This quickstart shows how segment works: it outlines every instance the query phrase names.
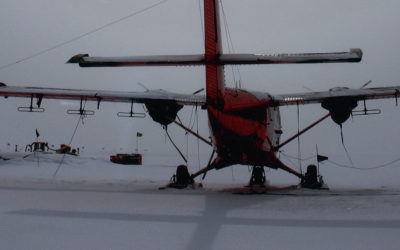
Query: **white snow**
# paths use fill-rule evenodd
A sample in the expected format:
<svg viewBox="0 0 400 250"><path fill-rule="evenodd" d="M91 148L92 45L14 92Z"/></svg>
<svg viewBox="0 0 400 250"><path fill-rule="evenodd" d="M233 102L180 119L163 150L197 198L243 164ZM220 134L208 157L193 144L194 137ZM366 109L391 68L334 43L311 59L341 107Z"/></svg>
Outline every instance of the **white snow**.
<svg viewBox="0 0 400 250"><path fill-rule="evenodd" d="M239 195L223 189L243 186L250 175L246 167L238 166L208 173L202 188L179 190L172 189L158 190L159 186L165 185L174 172L178 157L172 155L144 154L144 166L129 166L110 163L107 154L72 156L66 155L57 177L52 177L63 156L55 154L39 154L39 158L32 156L24 158L22 153L2 153L2 157L10 157L8 161L0 160L0 245L2 249L398 249L400 226L400 189L397 184L381 187L374 182L342 184L331 170L325 177L331 187L330 191L309 190L271 191L265 195ZM297 184L282 171L268 171L267 176L274 185ZM342 175L349 175L349 170L338 169ZM353 172L353 178L359 178Z"/></svg>

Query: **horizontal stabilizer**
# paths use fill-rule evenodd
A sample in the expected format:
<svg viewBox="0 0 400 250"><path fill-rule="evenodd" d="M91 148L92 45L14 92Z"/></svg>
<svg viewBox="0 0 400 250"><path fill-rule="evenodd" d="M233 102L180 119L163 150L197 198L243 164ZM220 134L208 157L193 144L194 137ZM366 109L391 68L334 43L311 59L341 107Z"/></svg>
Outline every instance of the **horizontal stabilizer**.
<svg viewBox="0 0 400 250"><path fill-rule="evenodd" d="M348 52L314 53L286 54L276 54L272 55L258 54L224 54L217 56L213 62L218 65L229 65L252 64L277 64L300 63L323 63L346 62L357 62L361 61L362 55L361 49L352 49ZM71 58L67 63L78 63L82 67L110 67L133 66L180 66L201 65L205 65L207 62L204 56L200 54L190 55L164 55L142 56L108 57L92 57L87 54L78 54Z"/></svg>
<svg viewBox="0 0 400 250"><path fill-rule="evenodd" d="M200 65L204 64L204 55L175 55L153 56L136 56L114 57L91 57L87 54L78 54L70 59L67 63L78 63L82 67L107 67L130 66L175 66L196 65Z"/></svg>
<svg viewBox="0 0 400 250"><path fill-rule="evenodd" d="M322 63L345 62L360 62L362 58L362 53L361 49L350 49L350 52L342 52L320 53L312 53L290 54L277 54L273 55L255 54L227 54L221 55L219 59L221 64L277 64L300 63Z"/></svg>

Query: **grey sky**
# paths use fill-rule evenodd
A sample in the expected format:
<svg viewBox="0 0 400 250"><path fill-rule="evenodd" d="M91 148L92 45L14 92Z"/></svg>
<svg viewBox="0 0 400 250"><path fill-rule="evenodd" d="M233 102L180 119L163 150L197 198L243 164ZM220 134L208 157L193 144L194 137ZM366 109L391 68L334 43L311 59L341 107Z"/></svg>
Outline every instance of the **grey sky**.
<svg viewBox="0 0 400 250"><path fill-rule="evenodd" d="M236 53L274 53L346 51L350 48L361 48L364 53L362 63L354 64L240 66L243 86L248 89L269 92L273 94L303 92L309 89L320 91L339 86L357 88L367 81L372 80L371 86L383 86L400 85L399 63L400 59L400 35L398 31L400 2L396 0L336 0L285 0L224 0L223 5ZM94 56L112 56L203 53L203 38L198 0L170 0L158 7L42 55L7 68L0 71L0 81L10 85L73 88L143 91L136 83L140 82L151 88L162 88L174 92L190 93L204 86L204 71L203 67L131 68L104 68L84 69L64 63L73 55L84 52ZM15 1L0 0L0 67L68 40L157 2L145 0L126 1L26 0ZM136 131L143 131L143 146L150 150L163 151L173 151L169 143L164 143L165 139L160 127L149 118L138 120L117 119L116 112L129 109L129 105L103 104L101 110L93 117L86 119L84 127L80 127L75 143L98 149L103 144L110 148L133 147ZM43 103L49 112L42 114L23 114L16 111L17 106L27 105L29 100L17 99L0 100L2 117L1 122L0 149L5 150L7 142L25 144L34 139L34 128L39 128L43 138L53 144L66 143L71 136L78 117L65 116L66 106L46 99ZM400 111L394 107L394 100L370 101L369 107L382 108L383 114L378 116L358 117L344 124L345 141L351 155L377 155L389 160L398 155L400 134L397 127ZM321 151L343 162L347 162L340 140L339 128L330 119L302 138L302 151L304 156L313 155L317 142ZM297 130L295 107L281 107L284 140ZM318 104L300 107L302 128L326 113ZM203 110L200 125L202 134L208 135L205 112ZM171 128L181 145L186 143L184 132ZM284 150L289 154L297 154L297 147L295 143ZM230 68L226 70L228 86L233 86ZM190 107L182 115L185 120L189 120ZM207 147L202 147L202 153L209 153ZM95 109L95 103L90 103L89 107ZM135 109L143 110L138 104Z"/></svg>

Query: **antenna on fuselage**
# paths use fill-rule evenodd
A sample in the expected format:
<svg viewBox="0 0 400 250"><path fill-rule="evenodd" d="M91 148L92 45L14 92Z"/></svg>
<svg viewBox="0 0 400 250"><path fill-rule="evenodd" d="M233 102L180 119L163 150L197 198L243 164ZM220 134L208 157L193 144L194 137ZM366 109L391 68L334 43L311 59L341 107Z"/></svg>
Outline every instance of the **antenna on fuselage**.
<svg viewBox="0 0 400 250"><path fill-rule="evenodd" d="M150 91L145 85L140 82L137 83L137 84L142 87L147 91Z"/></svg>

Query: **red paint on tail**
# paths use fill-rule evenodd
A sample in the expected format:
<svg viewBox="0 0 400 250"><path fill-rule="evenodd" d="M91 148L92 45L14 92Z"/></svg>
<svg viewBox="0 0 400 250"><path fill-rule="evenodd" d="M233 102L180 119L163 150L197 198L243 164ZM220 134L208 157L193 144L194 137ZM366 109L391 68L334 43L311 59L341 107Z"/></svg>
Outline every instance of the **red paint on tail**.
<svg viewBox="0 0 400 250"><path fill-rule="evenodd" d="M205 38L205 49L206 71L206 89L207 101L208 105L211 105L220 109L223 107L224 91L224 69L223 65L217 65L217 61L219 56L222 52L222 43L219 20L219 5L218 0L204 0L204 8Z"/></svg>
<svg viewBox="0 0 400 250"><path fill-rule="evenodd" d="M267 95L262 97L243 90L225 89L224 74L224 68L223 64L219 63L219 58L222 53L222 42L220 29L219 8L219 0L204 0L205 45L206 89L208 117L214 149L217 153L217 158L206 168L193 175L196 176L211 168L221 168L236 164L241 164L259 166L267 166L271 168L280 168L299 176L300 174L284 165L276 156L272 148L279 144L280 128L279 109L271 107L271 97Z"/></svg>

